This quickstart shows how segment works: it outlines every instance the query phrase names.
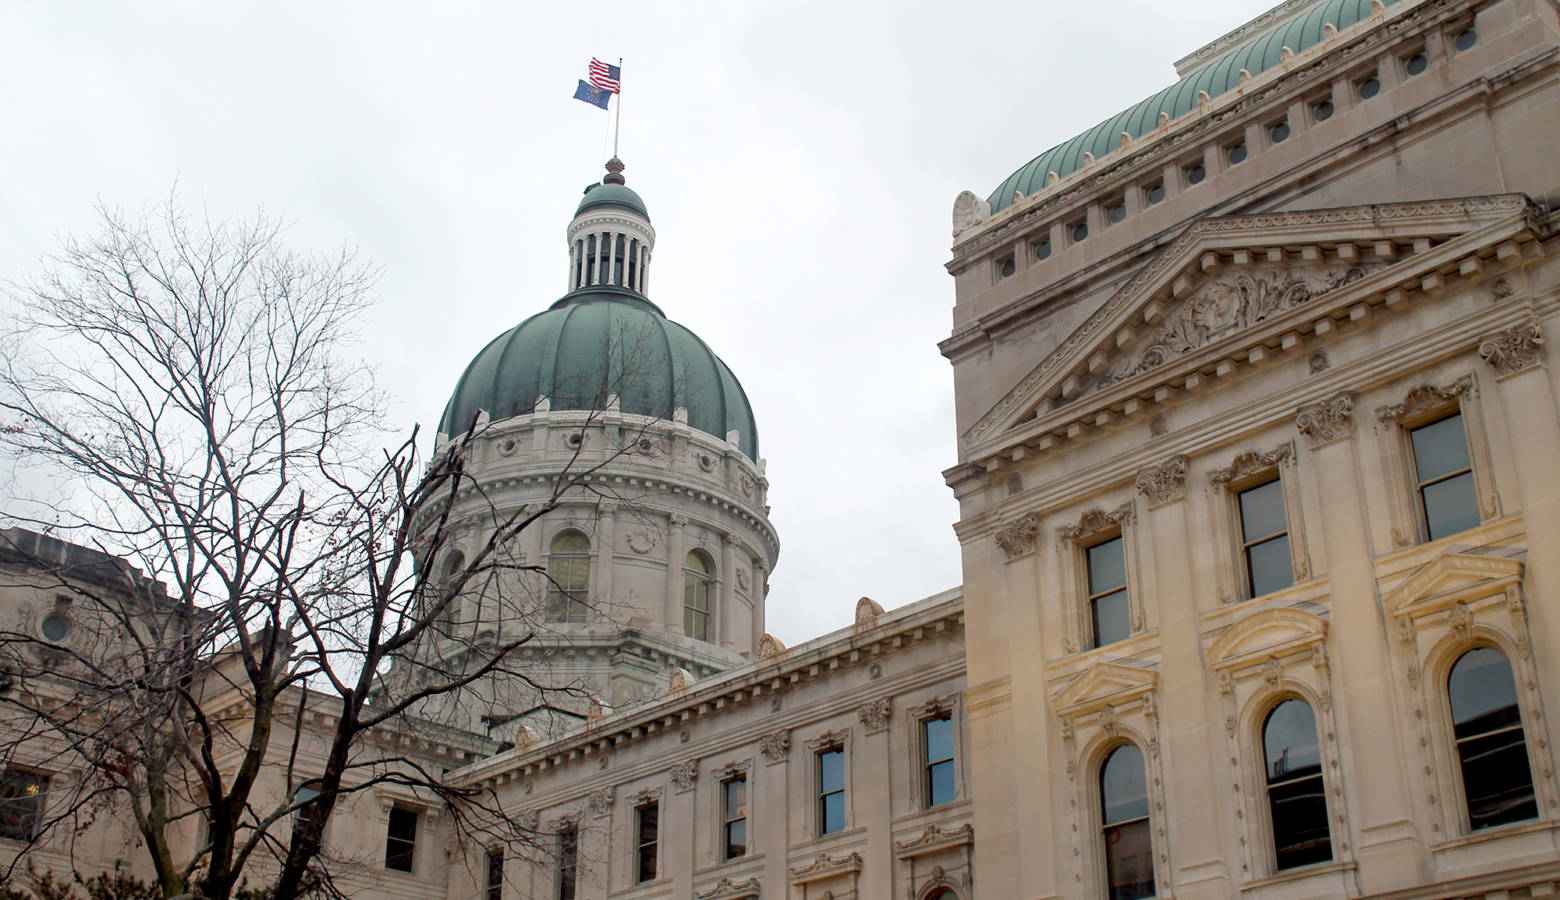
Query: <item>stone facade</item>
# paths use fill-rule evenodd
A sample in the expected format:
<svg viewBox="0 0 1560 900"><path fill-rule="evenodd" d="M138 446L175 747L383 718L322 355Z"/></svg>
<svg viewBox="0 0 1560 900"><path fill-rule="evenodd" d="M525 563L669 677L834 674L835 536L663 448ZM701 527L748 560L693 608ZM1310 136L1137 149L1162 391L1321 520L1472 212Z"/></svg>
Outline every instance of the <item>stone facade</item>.
<svg viewBox="0 0 1560 900"><path fill-rule="evenodd" d="M1560 27L1549 3L1402 2L1383 7L1241 85L995 214L966 196L954 208L955 329L941 346L955 370L960 462L944 474L960 500L978 892L984 898L1105 898L1113 878L1130 897L1551 897L1560 878L1560 799L1550 723L1560 711L1560 616L1546 599L1560 573L1560 492L1551 473L1560 443L1552 349L1560 271L1549 258L1560 243L1547 203L1560 189L1547 135L1560 123ZM1516 723L1499 758L1517 785L1493 808L1464 722L1453 734L1454 667L1479 658L1508 673ZM1267 731L1281 703L1315 730L1305 751L1309 801L1281 794L1289 763ZM1125 822L1105 805L1104 767L1125 747L1146 819ZM1429 425L1451 434L1458 498L1451 521L1430 473ZM1311 8L1291 2L1224 41L1232 47ZM1259 496L1267 506L1264 534L1252 535Z"/></svg>

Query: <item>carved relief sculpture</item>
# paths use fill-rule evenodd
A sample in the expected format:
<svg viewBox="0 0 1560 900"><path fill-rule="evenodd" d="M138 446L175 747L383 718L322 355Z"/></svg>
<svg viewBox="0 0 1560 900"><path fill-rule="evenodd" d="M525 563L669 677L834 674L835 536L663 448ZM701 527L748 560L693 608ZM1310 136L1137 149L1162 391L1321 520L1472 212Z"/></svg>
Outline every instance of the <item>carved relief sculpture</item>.
<svg viewBox="0 0 1560 900"><path fill-rule="evenodd" d="M670 773L670 777L674 787L680 792L692 789L699 775L697 760L688 760L673 767Z"/></svg>
<svg viewBox="0 0 1560 900"><path fill-rule="evenodd" d="M1148 498L1151 506L1157 506L1181 499L1183 495L1188 462L1188 456L1178 455L1163 463L1140 470L1136 478L1136 485L1139 491Z"/></svg>
<svg viewBox="0 0 1560 900"><path fill-rule="evenodd" d="M772 763L783 761L788 758L791 741L789 730L782 729L760 737L759 746L761 755L767 760Z"/></svg>
<svg viewBox="0 0 1560 900"><path fill-rule="evenodd" d="M1210 473L1210 479L1214 485L1224 485L1236 480L1274 467L1291 459L1293 450L1291 443L1286 443L1266 453L1250 450L1239 453L1228 467L1217 469Z"/></svg>
<svg viewBox="0 0 1560 900"><path fill-rule="evenodd" d="M1066 540L1077 541L1131 522L1132 516L1132 506L1130 502L1108 513L1097 507L1085 512L1078 523L1060 528L1057 532Z"/></svg>
<svg viewBox="0 0 1560 900"><path fill-rule="evenodd" d="M859 720L869 734L887 728L889 720L892 714L892 703L891 698L884 697L859 707L857 711Z"/></svg>
<svg viewBox="0 0 1560 900"><path fill-rule="evenodd" d="M859 599L856 606L854 620L854 632L859 633L876 627L880 616L884 615L884 610L882 606L870 598L864 596Z"/></svg>
<svg viewBox="0 0 1560 900"><path fill-rule="evenodd" d="M1345 392L1302 407L1297 415L1296 426L1300 433L1308 438L1312 446L1319 446L1353 433L1354 426L1353 415L1354 396L1350 393Z"/></svg>
<svg viewBox="0 0 1560 900"><path fill-rule="evenodd" d="M1034 549L1036 539L1040 532L1040 517L1038 513L1032 512L1024 515L1002 527L994 534L994 539L1009 561Z"/></svg>
<svg viewBox="0 0 1560 900"><path fill-rule="evenodd" d="M757 877L751 877L741 881L734 882L728 877L723 876L716 885L705 891L696 893L697 900L742 900L759 897L761 885Z"/></svg>
<svg viewBox="0 0 1560 900"><path fill-rule="evenodd" d="M602 817L608 815L612 809L613 799L613 791L611 787L604 787L589 794L587 798L587 808L593 817Z"/></svg>
<svg viewBox="0 0 1560 900"><path fill-rule="evenodd" d="M1466 376L1444 387L1427 384L1422 384L1410 390L1401 403L1389 404L1378 409L1377 414L1378 419L1384 422L1400 420L1437 407L1459 398L1473 391L1473 382L1471 376Z"/></svg>
<svg viewBox="0 0 1560 900"><path fill-rule="evenodd" d="M787 650L785 644L768 632L761 636L757 649L757 658L761 661L775 660L785 657Z"/></svg>
<svg viewBox="0 0 1560 900"><path fill-rule="evenodd" d="M1479 356L1492 366L1501 377L1511 375L1537 365L1541 362L1544 339L1537 322L1524 322L1485 338L1480 343L1478 348Z"/></svg>

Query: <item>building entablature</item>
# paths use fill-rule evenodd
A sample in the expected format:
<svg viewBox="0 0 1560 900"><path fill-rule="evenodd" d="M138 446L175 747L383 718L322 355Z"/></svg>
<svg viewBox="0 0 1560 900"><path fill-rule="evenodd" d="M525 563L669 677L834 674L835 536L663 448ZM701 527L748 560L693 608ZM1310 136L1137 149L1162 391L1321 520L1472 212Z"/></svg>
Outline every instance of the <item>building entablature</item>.
<svg viewBox="0 0 1560 900"><path fill-rule="evenodd" d="M1520 52L1479 52L1496 36L1480 35L1478 45L1449 59L1450 31L1471 23L1471 4L1401 0L1247 80L1139 137L1124 140L1119 149L1062 177L995 214L982 219L981 203L966 192L955 205L955 248L947 267L958 283L954 335L942 343L943 354L956 359L1033 311L1043 290L1061 280L1077 288L1084 272L1097 281L1105 267L1130 265L1141 248L1198 216L1249 210L1255 203L1300 192L1342 166L1355 166L1370 147L1395 148L1407 132L1467 108L1484 108L1489 95L1543 71L1555 50L1537 28L1513 38L1531 44ZM1348 110L1365 102L1350 93L1366 69L1381 74L1381 90L1404 90L1396 103L1377 104L1366 128ZM1433 81L1400 74L1403 54L1418 47L1438 64L1451 63L1464 70ZM1325 94L1328 112L1324 121L1314 113ZM1238 146L1241 159L1232 162L1227 155ZM1285 126L1280 139L1272 133L1278 122Z"/></svg>
<svg viewBox="0 0 1560 900"><path fill-rule="evenodd" d="M641 740L651 740L665 732L686 727L689 722L706 719L835 675L843 669L869 665L912 646L962 633L964 617L961 591L954 589L888 613L858 610L857 624L789 649L771 639L765 641L756 660L721 674L716 680L687 686L673 685L666 694L649 704L631 707L590 722L583 730L542 746L516 750L470 766L456 777L464 784L492 786L600 756Z"/></svg>
<svg viewBox="0 0 1560 900"><path fill-rule="evenodd" d="M1462 283L1492 281L1541 255L1554 230L1550 216L1520 194L1210 219L1197 222L1109 299L961 436L961 465L949 471L950 485L998 472L1010 464L1083 442L1127 421L1148 417L1180 395L1197 393L1287 358L1348 327L1370 327Z"/></svg>

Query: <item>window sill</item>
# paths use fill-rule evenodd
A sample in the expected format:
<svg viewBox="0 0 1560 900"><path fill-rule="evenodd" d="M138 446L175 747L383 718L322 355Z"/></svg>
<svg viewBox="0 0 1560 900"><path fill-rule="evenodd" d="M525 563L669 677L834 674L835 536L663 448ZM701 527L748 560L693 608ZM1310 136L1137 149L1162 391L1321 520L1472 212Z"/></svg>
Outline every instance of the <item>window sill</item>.
<svg viewBox="0 0 1560 900"><path fill-rule="evenodd" d="M1357 863L1351 860L1319 863L1284 871L1277 874L1246 882L1240 887L1244 891L1259 890L1270 886L1300 881L1315 877L1353 870L1357 868Z"/></svg>
<svg viewBox="0 0 1560 900"><path fill-rule="evenodd" d="M1430 845L1430 850L1434 853L1459 849L1505 838L1552 830L1560 831L1560 821L1551 819L1537 818L1484 829Z"/></svg>

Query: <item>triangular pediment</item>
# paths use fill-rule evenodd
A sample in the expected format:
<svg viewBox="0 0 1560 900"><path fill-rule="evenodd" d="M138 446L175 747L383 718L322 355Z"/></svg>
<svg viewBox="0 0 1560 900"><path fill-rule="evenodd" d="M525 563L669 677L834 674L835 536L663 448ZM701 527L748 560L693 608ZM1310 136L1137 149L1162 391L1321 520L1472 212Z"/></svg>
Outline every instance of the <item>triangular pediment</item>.
<svg viewBox="0 0 1560 900"><path fill-rule="evenodd" d="M1263 611L1243 618L1220 635L1209 648L1208 657L1214 666L1220 669L1238 666L1253 659L1294 654L1325 639L1327 622L1316 614L1296 608L1280 608Z"/></svg>
<svg viewBox="0 0 1560 900"><path fill-rule="evenodd" d="M1509 586L1520 582L1524 566L1520 560L1503 557L1448 551L1431 560L1384 597L1385 607L1397 616L1416 616L1502 592Z"/></svg>
<svg viewBox="0 0 1560 900"><path fill-rule="evenodd" d="M1308 311L1383 293L1402 284L1418 285L1423 272L1447 265L1445 257L1506 239L1527 227L1529 202L1517 194L1457 200L1211 218L1194 222L1113 294L961 437L967 456L976 457L1014 438L1025 439L1098 394L1102 403L1122 393L1152 393L1154 382L1206 357L1243 353L1242 342L1276 343L1265 327L1307 319Z"/></svg>
<svg viewBox="0 0 1560 900"><path fill-rule="evenodd" d="M1110 662L1098 662L1087 669L1054 696L1053 703L1058 713L1073 715L1106 705L1117 705L1135 699L1154 689L1159 678L1156 671L1135 666Z"/></svg>

